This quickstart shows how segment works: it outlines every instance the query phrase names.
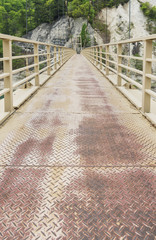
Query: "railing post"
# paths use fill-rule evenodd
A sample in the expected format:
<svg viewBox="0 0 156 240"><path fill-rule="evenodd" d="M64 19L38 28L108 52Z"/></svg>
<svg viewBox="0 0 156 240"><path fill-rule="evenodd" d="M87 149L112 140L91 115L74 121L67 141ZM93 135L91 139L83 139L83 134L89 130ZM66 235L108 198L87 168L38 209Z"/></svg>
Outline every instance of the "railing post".
<svg viewBox="0 0 156 240"><path fill-rule="evenodd" d="M65 61L65 48L63 48L63 64Z"/></svg>
<svg viewBox="0 0 156 240"><path fill-rule="evenodd" d="M68 50L66 48L66 54L65 63L68 59Z"/></svg>
<svg viewBox="0 0 156 240"><path fill-rule="evenodd" d="M102 70L102 49L103 49L101 45L100 47L100 70Z"/></svg>
<svg viewBox="0 0 156 240"><path fill-rule="evenodd" d="M90 51L90 47L88 50L88 53L87 57L90 62L91 60Z"/></svg>
<svg viewBox="0 0 156 240"><path fill-rule="evenodd" d="M68 59L68 50L66 48L66 57L65 61L69 60Z"/></svg>
<svg viewBox="0 0 156 240"><path fill-rule="evenodd" d="M92 59L93 55L92 57L92 49L91 47L89 53L90 61L93 62Z"/></svg>
<svg viewBox="0 0 156 240"><path fill-rule="evenodd" d="M60 56L61 52L60 51L60 46L58 49L58 56L59 62L58 63L60 67L61 64L61 60Z"/></svg>
<svg viewBox="0 0 156 240"><path fill-rule="evenodd" d="M64 62L64 48L62 46L62 65Z"/></svg>
<svg viewBox="0 0 156 240"><path fill-rule="evenodd" d="M56 71L57 68L57 66L56 61L57 63L56 54L56 47L54 47L54 68Z"/></svg>
<svg viewBox="0 0 156 240"><path fill-rule="evenodd" d="M48 66L47 70L47 74L50 75L51 74L50 61L50 45L47 45L47 68Z"/></svg>
<svg viewBox="0 0 156 240"><path fill-rule="evenodd" d="M65 49L65 63L67 60L67 49Z"/></svg>
<svg viewBox="0 0 156 240"><path fill-rule="evenodd" d="M65 64L66 56L65 58L66 52L64 47L63 52L63 61Z"/></svg>
<svg viewBox="0 0 156 240"><path fill-rule="evenodd" d="M117 86L121 86L121 76L120 75L122 70L121 66L119 66L122 62L122 57L119 55L122 55L122 44L118 44L117 49Z"/></svg>
<svg viewBox="0 0 156 240"><path fill-rule="evenodd" d="M109 67L108 69L109 65L109 45L107 45L106 48L106 75L109 75Z"/></svg>
<svg viewBox="0 0 156 240"><path fill-rule="evenodd" d="M94 54L95 54L94 47L92 49L92 63L94 64L95 59L93 58L95 57Z"/></svg>
<svg viewBox="0 0 156 240"><path fill-rule="evenodd" d="M90 62L90 51L91 50L87 49L86 53L86 57Z"/></svg>
<svg viewBox="0 0 156 240"><path fill-rule="evenodd" d="M61 49L61 64L63 64L63 46Z"/></svg>
<svg viewBox="0 0 156 240"><path fill-rule="evenodd" d="M96 47L96 66L98 66L98 47Z"/></svg>
<svg viewBox="0 0 156 240"><path fill-rule="evenodd" d="M36 65L34 69L35 69L35 73L37 74L35 77L35 86L39 86L40 85L39 80L39 58L38 49L39 45L36 43L34 43L34 62Z"/></svg>
<svg viewBox="0 0 156 240"><path fill-rule="evenodd" d="M13 109L13 95L12 78L12 41L10 40L3 40L3 57L9 58L8 60L4 60L4 73L8 73L9 75L9 76L4 78L4 88L9 88L9 92L4 95L4 111L7 112L11 112Z"/></svg>
<svg viewBox="0 0 156 240"><path fill-rule="evenodd" d="M62 47L60 47L60 67L62 64Z"/></svg>
<svg viewBox="0 0 156 240"><path fill-rule="evenodd" d="M151 96L148 94L146 92L147 89L151 89L151 79L145 75L147 74L151 74L151 70L152 66L151 62L147 61L147 58L152 58L152 40L145 40L144 43L144 52L143 69L143 81L142 98L142 110L145 114L145 112L149 113L150 112L150 108Z"/></svg>
<svg viewBox="0 0 156 240"><path fill-rule="evenodd" d="M20 87L22 88L27 88L29 86L29 82L27 82L22 86ZM26 76L27 78L30 74L29 68L27 68L26 71ZM29 65L29 61L27 57L26 59L26 67L30 66Z"/></svg>
<svg viewBox="0 0 156 240"><path fill-rule="evenodd" d="M96 47L94 47L94 65L96 65Z"/></svg>
<svg viewBox="0 0 156 240"><path fill-rule="evenodd" d="M26 71L26 76L27 78L30 74L29 73L29 68L27 68ZM26 59L26 67L30 66L29 65L29 62L27 57Z"/></svg>

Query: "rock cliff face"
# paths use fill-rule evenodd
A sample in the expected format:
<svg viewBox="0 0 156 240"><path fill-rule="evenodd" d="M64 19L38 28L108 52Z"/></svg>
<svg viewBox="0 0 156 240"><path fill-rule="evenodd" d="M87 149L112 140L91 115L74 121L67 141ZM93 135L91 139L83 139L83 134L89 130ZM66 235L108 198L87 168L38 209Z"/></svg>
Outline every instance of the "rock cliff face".
<svg viewBox="0 0 156 240"><path fill-rule="evenodd" d="M62 17L57 21L53 24L48 24L46 23L42 24L35 29L24 36L23 37L30 39L32 39L38 41L51 43L68 47L73 47L79 51L81 46L81 44L78 38L79 38L82 29L83 23L87 24L87 20L82 18L75 19L68 17ZM92 45L94 41L94 37L98 44L104 43L98 33L94 31L94 30L89 23L88 26L88 32L90 36L91 40Z"/></svg>
<svg viewBox="0 0 156 240"><path fill-rule="evenodd" d="M123 5L119 5L118 7L104 9L99 13L98 18L102 21L106 23L106 15L107 17L107 22L108 28L110 32L110 40L111 42L115 42L129 38L129 3ZM144 15L140 8L140 4L138 0L131 0L131 15L130 19L131 25L130 37L132 38L145 37L151 34L147 30L147 19ZM135 44L131 44L130 46L130 50L132 54L139 54L141 57L143 54L143 49L144 51L143 45L142 43L139 43ZM156 6L156 0L140 0L140 2L149 2L151 6ZM153 64L152 69L153 73L156 73L156 64ZM136 74L131 74L131 78L135 80L136 80ZM137 75L137 79L141 82L143 78L139 75ZM152 85L153 89L156 89L155 87L155 83L156 82L152 81ZM153 51L153 57L156 57L155 51ZM113 52L113 48L109 50ZM134 64L136 67L136 63L134 60ZM129 48L127 48L126 51L129 51ZM154 21L153 24L155 24Z"/></svg>
<svg viewBox="0 0 156 240"><path fill-rule="evenodd" d="M81 48L81 44L79 38L82 28L82 26L85 22L87 25L87 20L82 18L74 19L66 16L61 18L53 24L48 24L46 23L42 24L32 31L28 33L25 37L29 39L46 42L51 43L58 45L62 45L68 47L72 47L79 52ZM110 41L118 41L124 39L129 39L129 17L128 19L129 13L129 3L123 5L119 5L118 8L108 8L106 13L106 9L104 9L99 13L98 18L106 24L106 14L107 16L107 22L108 28L110 32ZM131 38L135 37L146 36L150 34L146 29L147 19L142 12L140 8L140 4L138 0L131 0L131 19L130 17L131 25ZM91 44L93 44L95 39L98 44L102 44L103 41L98 32L93 29L89 23L88 26L88 31L90 35L91 40ZM156 0L139 0L143 2L149 1L152 7L156 5Z"/></svg>
<svg viewBox="0 0 156 240"><path fill-rule="evenodd" d="M123 5L120 5L116 8L112 8L104 9L100 12L98 18L103 21L106 22L106 14L107 16L107 20L108 28L110 32L111 41L115 42L121 40L130 38L129 37L129 3ZM147 19L144 15L140 8L140 3L136 0L131 0L131 15L130 19L131 25L131 38L135 38L140 37L147 36L150 34L146 29ZM142 2L149 2L152 6L156 6L156 0L139 0ZM106 13L107 10L107 15Z"/></svg>

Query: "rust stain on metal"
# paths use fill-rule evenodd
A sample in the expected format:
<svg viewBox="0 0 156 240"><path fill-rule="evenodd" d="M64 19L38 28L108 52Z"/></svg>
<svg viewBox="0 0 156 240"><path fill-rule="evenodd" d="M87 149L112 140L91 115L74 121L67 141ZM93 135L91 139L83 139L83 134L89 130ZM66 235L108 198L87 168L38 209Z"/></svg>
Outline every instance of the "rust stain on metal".
<svg viewBox="0 0 156 240"><path fill-rule="evenodd" d="M52 102L52 100L47 100L44 105L44 108L47 109L49 108Z"/></svg>
<svg viewBox="0 0 156 240"><path fill-rule="evenodd" d="M121 171L116 172L113 170L108 173L100 173L94 169L89 169L83 172L83 177L77 177L65 190L65 197L62 202L57 203L57 208L64 220L62 227L67 239L141 239L155 240L155 215L154 192L154 176L150 171L138 169Z"/></svg>
<svg viewBox="0 0 156 240"><path fill-rule="evenodd" d="M127 104L122 97L121 103L123 106L121 115L118 105L119 95L112 87L105 89L105 79L98 79L98 74L81 55L76 55L46 84L46 88L35 96L32 106L26 104L22 113L16 115L13 121L12 132L7 134L0 148L0 157L0 239L9 240L27 240L103 240L155 240L155 194L154 190L156 177L154 165L148 164L154 162L156 154L155 149L156 143L152 129L145 123L145 119L139 118L139 114L134 116L131 110L127 109ZM8 131L7 126L2 131ZM139 125L136 121L138 118Z"/></svg>
<svg viewBox="0 0 156 240"><path fill-rule="evenodd" d="M32 138L29 138L29 139L25 141L18 145L17 149L14 155L12 163L14 166L14 164L16 165L21 164L26 156L27 155L32 151L36 144L36 140Z"/></svg>
<svg viewBox="0 0 156 240"><path fill-rule="evenodd" d="M1 222L0 233L1 239L15 239L19 240L22 239L31 238L31 234L30 230L33 225L33 220L38 211L38 209L43 198L39 190L39 186L42 180L45 175L45 169L24 169L6 168L3 174L4 178L1 178L0 191L0 224Z"/></svg>
<svg viewBox="0 0 156 240"><path fill-rule="evenodd" d="M52 126L56 126L55 127L63 125L62 124L62 123L59 117L57 116L56 116L53 121L52 124Z"/></svg>
<svg viewBox="0 0 156 240"><path fill-rule="evenodd" d="M53 134L52 134L51 135L47 137L43 140L42 141L39 146L39 149L43 157L43 161L44 159L45 154L47 155L51 152L53 148L53 144L55 139L55 135ZM42 161L41 165L43 163Z"/></svg>
<svg viewBox="0 0 156 240"><path fill-rule="evenodd" d="M77 150L76 154L80 154L82 157L81 159L84 164L92 166L92 165L101 166L109 164L111 165L126 164L126 165L133 164L137 164L143 161L143 159L147 158L146 154L145 156L141 153L142 145L137 142L134 135L127 132L125 127L120 125L119 124L117 119L114 115L110 116L102 116L95 118L84 118L82 122L80 123L78 133L76 138L76 142L78 146L78 150Z"/></svg>
<svg viewBox="0 0 156 240"><path fill-rule="evenodd" d="M32 124L34 128L38 128L46 124L47 122L47 117L42 115L37 117L33 119L32 118L31 124Z"/></svg>

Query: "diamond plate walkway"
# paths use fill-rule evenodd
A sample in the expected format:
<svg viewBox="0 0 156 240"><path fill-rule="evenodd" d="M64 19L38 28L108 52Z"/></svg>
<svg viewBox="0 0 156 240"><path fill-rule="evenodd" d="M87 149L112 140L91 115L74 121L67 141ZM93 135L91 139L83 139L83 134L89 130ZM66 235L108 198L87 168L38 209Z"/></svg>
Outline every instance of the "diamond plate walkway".
<svg viewBox="0 0 156 240"><path fill-rule="evenodd" d="M155 185L156 135L156 130L150 124L102 75L82 55L76 55L64 65L60 71L39 90L37 94L15 113L0 130L0 236L1 240L24 240L29 239L56 240L111 240L154 240L156 235L155 222Z"/></svg>

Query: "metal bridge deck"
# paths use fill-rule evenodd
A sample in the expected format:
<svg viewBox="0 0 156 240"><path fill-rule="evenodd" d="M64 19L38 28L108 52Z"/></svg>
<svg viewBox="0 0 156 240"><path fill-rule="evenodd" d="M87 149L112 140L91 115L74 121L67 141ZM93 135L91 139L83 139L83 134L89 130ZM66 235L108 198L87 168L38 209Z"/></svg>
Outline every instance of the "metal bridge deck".
<svg viewBox="0 0 156 240"><path fill-rule="evenodd" d="M90 63L80 55L75 55L38 92L35 96L19 109L0 129L0 239L7 240L24 240L28 239L55 240L104 240L108 239L119 240L154 240L156 235L155 220L155 190L156 130L150 124Z"/></svg>

